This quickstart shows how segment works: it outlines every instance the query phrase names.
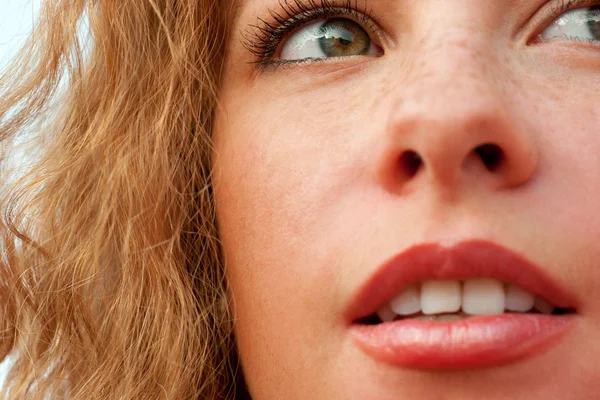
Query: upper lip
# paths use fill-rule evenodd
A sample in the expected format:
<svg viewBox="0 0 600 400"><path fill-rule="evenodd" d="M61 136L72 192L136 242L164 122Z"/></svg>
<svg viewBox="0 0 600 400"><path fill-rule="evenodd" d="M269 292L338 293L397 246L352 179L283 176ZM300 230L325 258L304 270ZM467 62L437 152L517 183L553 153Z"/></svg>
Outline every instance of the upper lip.
<svg viewBox="0 0 600 400"><path fill-rule="evenodd" d="M371 315L409 285L428 280L451 279L466 279L480 277L486 277L517 285L535 295L543 298L559 308L575 309L578 305L577 299L545 274L541 268L522 256L495 243L482 240L471 240L458 243L451 247L444 247L438 244L422 244L411 247L383 263L367 280L351 298L345 310L345 315L350 323Z"/></svg>

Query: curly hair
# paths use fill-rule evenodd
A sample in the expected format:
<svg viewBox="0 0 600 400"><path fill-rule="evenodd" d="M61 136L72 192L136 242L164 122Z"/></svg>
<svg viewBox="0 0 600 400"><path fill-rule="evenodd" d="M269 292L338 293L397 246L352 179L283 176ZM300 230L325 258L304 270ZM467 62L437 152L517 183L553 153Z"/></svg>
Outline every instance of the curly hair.
<svg viewBox="0 0 600 400"><path fill-rule="evenodd" d="M0 359L10 357L13 365L2 390L5 398L135 399L232 399L240 396L232 321L227 301L227 289L219 248L211 184L211 121L216 105L230 10L217 0L47 0L29 42L0 78L0 159L2 170L0 198L0 260L1 336ZM29 162L14 164L13 154L21 150Z"/></svg>

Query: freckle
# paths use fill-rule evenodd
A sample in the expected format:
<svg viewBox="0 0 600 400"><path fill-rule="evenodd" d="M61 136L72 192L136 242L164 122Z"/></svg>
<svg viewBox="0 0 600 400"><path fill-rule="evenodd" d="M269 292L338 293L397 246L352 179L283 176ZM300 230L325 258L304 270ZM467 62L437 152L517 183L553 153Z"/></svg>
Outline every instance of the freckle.
<svg viewBox="0 0 600 400"><path fill-rule="evenodd" d="M457 46L462 49L468 49L469 47L469 40L465 38L457 41Z"/></svg>

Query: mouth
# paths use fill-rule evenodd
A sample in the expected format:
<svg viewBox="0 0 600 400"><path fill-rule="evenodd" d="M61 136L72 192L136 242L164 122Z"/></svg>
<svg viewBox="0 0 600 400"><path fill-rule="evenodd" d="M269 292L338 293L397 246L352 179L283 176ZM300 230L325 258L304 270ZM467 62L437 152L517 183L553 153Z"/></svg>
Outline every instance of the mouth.
<svg viewBox="0 0 600 400"><path fill-rule="evenodd" d="M369 356L378 361L404 368L465 368L498 365L529 357L544 351L557 344L576 325L578 300L542 273L541 269L521 256L496 244L484 241L468 241L449 248L433 244L415 246L385 262L353 297L346 310L346 316L355 344Z"/></svg>

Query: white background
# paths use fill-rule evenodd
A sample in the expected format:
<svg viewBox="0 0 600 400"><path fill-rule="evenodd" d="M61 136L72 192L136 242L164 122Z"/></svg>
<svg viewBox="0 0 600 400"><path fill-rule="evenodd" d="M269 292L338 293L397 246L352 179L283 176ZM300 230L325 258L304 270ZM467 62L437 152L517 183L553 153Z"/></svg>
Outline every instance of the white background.
<svg viewBox="0 0 600 400"><path fill-rule="evenodd" d="M8 59L17 52L20 46L26 38L30 31L35 16L39 8L40 0L0 0L0 68L4 68Z"/></svg>
<svg viewBox="0 0 600 400"><path fill-rule="evenodd" d="M19 49L30 32L34 19L37 14L41 0L0 0L0 69L4 70L8 61ZM7 366L7 362L3 362L0 366L0 386L4 382Z"/></svg>

